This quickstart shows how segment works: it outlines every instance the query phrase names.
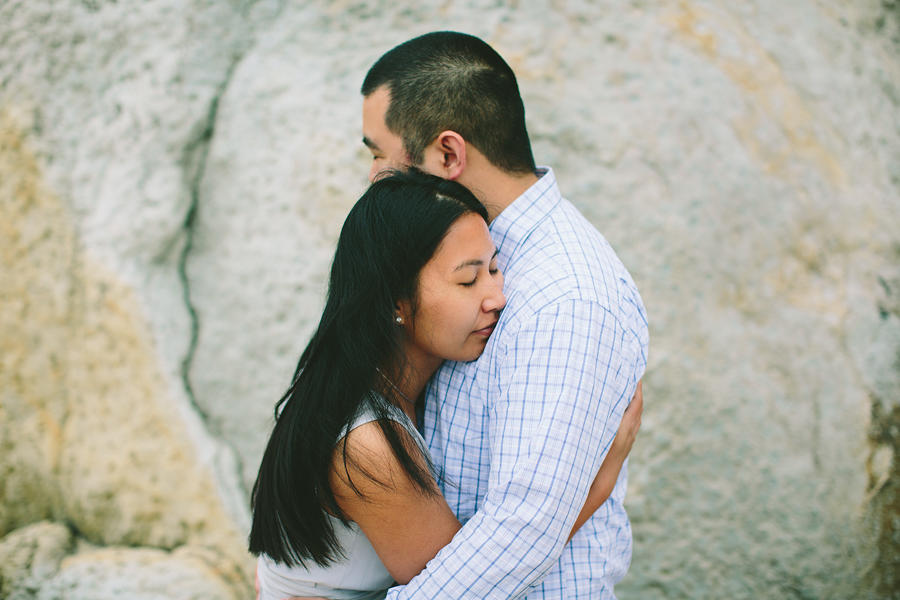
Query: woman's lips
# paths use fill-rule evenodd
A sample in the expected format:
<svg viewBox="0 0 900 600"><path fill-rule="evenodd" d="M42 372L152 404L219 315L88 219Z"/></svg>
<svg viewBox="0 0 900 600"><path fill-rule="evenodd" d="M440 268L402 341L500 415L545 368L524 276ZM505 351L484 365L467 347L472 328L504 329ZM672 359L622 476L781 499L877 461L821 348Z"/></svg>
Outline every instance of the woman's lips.
<svg viewBox="0 0 900 600"><path fill-rule="evenodd" d="M488 326L473 332L477 335L481 335L487 337L493 332L498 321L494 321L493 323Z"/></svg>

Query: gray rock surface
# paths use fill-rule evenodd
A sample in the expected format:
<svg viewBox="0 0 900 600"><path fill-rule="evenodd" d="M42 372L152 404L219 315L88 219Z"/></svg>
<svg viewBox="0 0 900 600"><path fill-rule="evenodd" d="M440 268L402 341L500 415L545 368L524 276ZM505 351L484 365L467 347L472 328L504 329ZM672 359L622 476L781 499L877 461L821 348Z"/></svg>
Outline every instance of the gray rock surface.
<svg viewBox="0 0 900 600"><path fill-rule="evenodd" d="M479 35L494 45L518 73L536 158L554 167L563 191L613 243L641 290L652 323L644 427L632 456L628 505L635 531L635 560L617 592L620 598L883 598L900 591L900 456L900 4L886 0L738 0L494 3L480 0L400 6L385 2L10 1L0 4L0 506L0 535L45 518L71 522L91 543L195 548L232 565L218 572L158 550L83 549L40 589L41 598L175 593L151 583L150 574L171 566L184 590L226 571L250 585L243 545L248 496L277 401L318 318L330 255L344 215L364 188L369 159L361 143L359 86L369 65L387 49L419 33L447 27ZM237 594L226 576L205 589L212 598ZM129 588L100 584L102 571Z"/></svg>
<svg viewBox="0 0 900 600"><path fill-rule="evenodd" d="M189 543L206 544L242 567L245 590L252 584L252 562L245 549L247 503L237 478L235 454L211 433L195 407L181 369L193 346L192 318L183 283L182 256L189 237L188 220L217 97L251 32L240 27L252 5L199 2L11 2L0 4L0 245L3 255L0 291L0 508L0 535L45 517L66 521L94 543L148 545L170 548Z"/></svg>
<svg viewBox="0 0 900 600"><path fill-rule="evenodd" d="M112 547L80 552L63 560L59 572L43 583L34 598L38 600L117 600L123 598L139 600L236 600L249 597L244 587L228 580L229 573L223 573L202 554L186 548L171 553L149 548L137 549Z"/></svg>
<svg viewBox="0 0 900 600"><path fill-rule="evenodd" d="M10 600L24 600L32 598L42 583L56 574L63 558L73 550L75 543L69 529L59 524L42 521L13 532L0 539L0 597Z"/></svg>

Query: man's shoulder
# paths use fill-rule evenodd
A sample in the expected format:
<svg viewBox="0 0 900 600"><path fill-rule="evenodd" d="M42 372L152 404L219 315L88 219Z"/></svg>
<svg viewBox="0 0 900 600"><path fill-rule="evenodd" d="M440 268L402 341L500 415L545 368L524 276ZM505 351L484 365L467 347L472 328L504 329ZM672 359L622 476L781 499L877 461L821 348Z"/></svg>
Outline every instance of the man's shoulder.
<svg viewBox="0 0 900 600"><path fill-rule="evenodd" d="M624 297L629 297L637 291L632 278L605 237L568 200L560 199L559 203L537 224L515 250L506 265L507 293L520 295L519 302L525 301L537 308L542 304L569 300L595 302L612 311Z"/></svg>
<svg viewBox="0 0 900 600"><path fill-rule="evenodd" d="M568 201L560 197L556 205L543 216L519 242L504 268L507 301L497 342L500 349L513 341L523 326L553 318L554 327L581 327L578 320L589 314L593 320L602 312L611 317L630 340L629 344L645 355L649 342L647 316L638 290L630 274L604 236ZM567 323L563 315L569 315L574 321Z"/></svg>

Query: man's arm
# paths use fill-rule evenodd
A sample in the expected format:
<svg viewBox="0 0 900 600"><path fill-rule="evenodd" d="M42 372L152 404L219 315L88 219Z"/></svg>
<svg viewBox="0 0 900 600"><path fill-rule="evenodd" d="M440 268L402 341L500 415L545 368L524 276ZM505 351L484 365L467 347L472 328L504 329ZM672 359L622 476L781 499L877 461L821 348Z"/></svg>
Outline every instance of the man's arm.
<svg viewBox="0 0 900 600"><path fill-rule="evenodd" d="M491 466L488 491L480 508L448 545L406 586L392 590L388 598L514 598L522 595L533 585L538 583L559 557L636 386L645 366L639 343L604 308L593 302L567 301L540 311L502 342L508 348L502 363L494 366L495 379L484 386L493 389L489 396Z"/></svg>

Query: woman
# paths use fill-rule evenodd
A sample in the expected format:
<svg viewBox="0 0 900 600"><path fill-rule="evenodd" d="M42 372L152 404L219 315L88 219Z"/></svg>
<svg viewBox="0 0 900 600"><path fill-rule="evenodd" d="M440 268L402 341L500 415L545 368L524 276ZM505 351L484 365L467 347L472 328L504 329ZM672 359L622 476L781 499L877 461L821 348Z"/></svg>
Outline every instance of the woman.
<svg viewBox="0 0 900 600"><path fill-rule="evenodd" d="M299 361L293 384L276 406L276 423L263 458L253 494L254 509L249 551L258 555L259 600L276 600L289 597L356 599L381 598L392 582L408 583L461 527L441 495L427 449L417 429L415 404L432 374L444 360L472 361L481 354L505 304L495 248L487 228L487 213L479 201L462 185L413 171L392 174L375 182L350 212L343 226L332 266L328 297L320 324ZM615 442L593 486L573 532L607 499L636 432L639 417L627 419L631 430Z"/></svg>

